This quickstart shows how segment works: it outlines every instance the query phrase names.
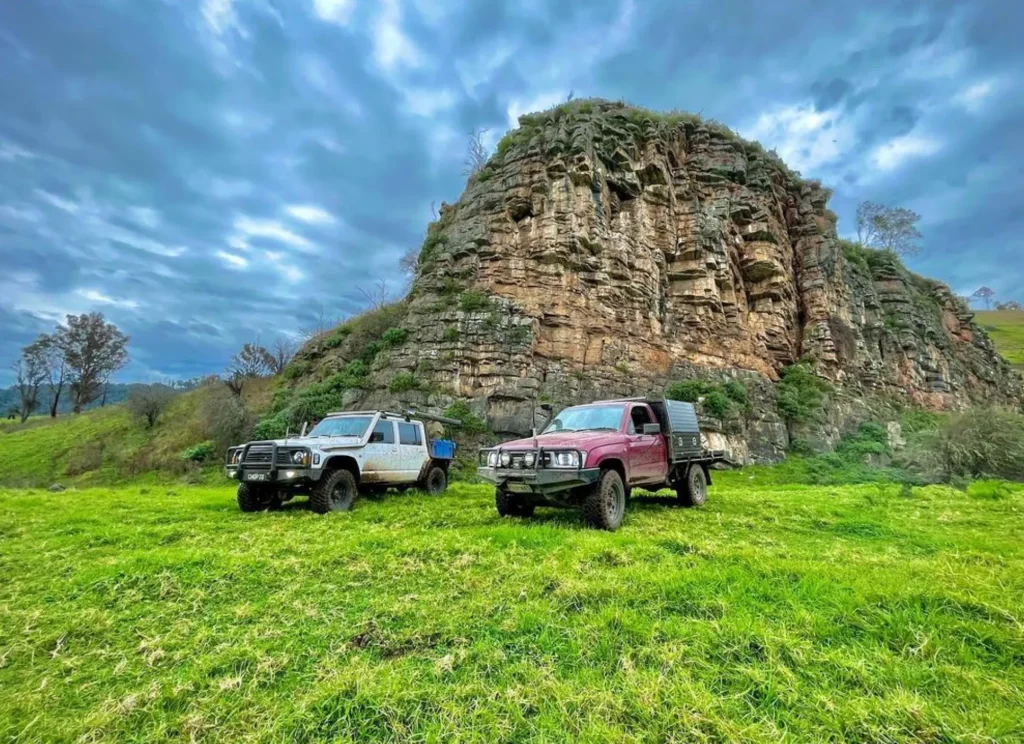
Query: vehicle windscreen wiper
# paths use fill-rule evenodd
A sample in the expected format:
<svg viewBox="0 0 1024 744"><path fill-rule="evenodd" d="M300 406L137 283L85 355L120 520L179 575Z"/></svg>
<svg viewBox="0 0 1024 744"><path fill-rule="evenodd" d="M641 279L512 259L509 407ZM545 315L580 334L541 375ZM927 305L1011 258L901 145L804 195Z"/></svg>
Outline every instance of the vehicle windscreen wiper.
<svg viewBox="0 0 1024 744"><path fill-rule="evenodd" d="M617 427L600 426L602 427L586 427L579 429L573 430L578 432L585 431L616 431Z"/></svg>

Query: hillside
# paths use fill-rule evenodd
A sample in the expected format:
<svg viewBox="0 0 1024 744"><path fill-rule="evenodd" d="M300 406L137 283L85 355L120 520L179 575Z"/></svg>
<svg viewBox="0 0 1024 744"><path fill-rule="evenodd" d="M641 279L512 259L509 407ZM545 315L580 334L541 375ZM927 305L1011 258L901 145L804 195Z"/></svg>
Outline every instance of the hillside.
<svg viewBox="0 0 1024 744"><path fill-rule="evenodd" d="M563 404L616 396L663 392L679 382L709 393L742 388L736 404L703 409L705 424L715 440L743 461L776 461L797 439L824 450L865 419L889 419L904 405L947 411L985 402L1019 406L1022 383L974 321L973 313L947 287L909 272L894 256L838 240L827 188L799 177L773 154L718 125L684 113L660 114L605 101L583 100L520 118L520 127L502 139L493 158L471 179L458 203L443 205L421 248L418 273L408 299L377 312L372 322L348 323L306 345L287 373L297 391L315 389L317 398L356 407L465 405L498 434L525 434L542 414L540 403Z"/></svg>
<svg viewBox="0 0 1024 744"><path fill-rule="evenodd" d="M268 391L274 380L250 380L243 397L244 406L236 407L224 385L208 385L177 395L151 430L131 415L124 404L109 405L75 415L66 413L53 420L47 416L33 416L24 425L4 420L0 428L0 486L47 486L55 482L81 486L121 482L142 477L152 480L167 480L185 477L195 481L204 478L203 466L217 464L225 446L250 435L257 413L268 405ZM186 462L182 457L185 449L212 439L213 450L205 463Z"/></svg>
<svg viewBox="0 0 1024 744"><path fill-rule="evenodd" d="M1020 741L1024 736L1024 648L1018 619L1024 616L1024 492L1010 487L918 488L901 495L897 486L775 487L737 473L722 475L703 510L676 509L664 498L637 501L620 533L593 532L574 513L542 510L532 521L498 519L489 488L458 485L443 497L414 495L362 500L351 513L319 517L302 508L252 515L239 514L230 487L98 489L58 494L0 491L0 741L420 741L457 742Z"/></svg>
<svg viewBox="0 0 1024 744"><path fill-rule="evenodd" d="M977 321L988 334L998 351L1018 370L1024 370L1024 311L982 311L977 313Z"/></svg>

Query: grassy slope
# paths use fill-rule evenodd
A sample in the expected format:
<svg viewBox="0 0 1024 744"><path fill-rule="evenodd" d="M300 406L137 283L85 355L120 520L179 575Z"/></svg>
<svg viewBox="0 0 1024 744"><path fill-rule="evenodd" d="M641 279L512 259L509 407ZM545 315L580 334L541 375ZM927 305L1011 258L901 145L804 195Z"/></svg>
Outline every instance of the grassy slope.
<svg viewBox="0 0 1024 744"><path fill-rule="evenodd" d="M499 520L486 487L459 485L437 500L414 494L360 502L352 513L318 517L301 508L251 516L238 513L228 487L92 490L60 494L0 490L0 741L92 740L347 741L715 741L758 740L939 741L1024 740L1024 491L985 500L940 487L917 489L907 498L894 486L786 487L763 484L761 475L724 474L704 510L680 510L659 502L637 503L622 531L612 534L587 530L573 513L543 511L532 521Z"/></svg>
<svg viewBox="0 0 1024 744"><path fill-rule="evenodd" d="M977 313L977 321L989 334L998 351L1017 368L1024 370L1024 312L1018 311L985 311Z"/></svg>
<svg viewBox="0 0 1024 744"><path fill-rule="evenodd" d="M30 418L24 425L4 420L0 422L0 486L47 486L56 481L67 484L88 485L115 483L142 476L151 481L182 476L188 469L179 456L185 449L210 437L203 419L204 403L214 390L199 388L176 397L153 429L146 429L140 421L132 417L123 404L87 411L79 415L66 414L54 419L44 416ZM245 396L251 406L265 405L272 380L257 380L250 383Z"/></svg>

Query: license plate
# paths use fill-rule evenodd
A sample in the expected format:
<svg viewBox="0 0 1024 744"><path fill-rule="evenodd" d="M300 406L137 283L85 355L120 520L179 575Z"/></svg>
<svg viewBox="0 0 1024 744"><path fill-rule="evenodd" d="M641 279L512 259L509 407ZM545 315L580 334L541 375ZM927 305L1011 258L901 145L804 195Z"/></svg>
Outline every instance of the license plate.
<svg viewBox="0 0 1024 744"><path fill-rule="evenodd" d="M268 474L264 473L246 473L246 481L268 481Z"/></svg>
<svg viewBox="0 0 1024 744"><path fill-rule="evenodd" d="M530 485L522 483L508 483L507 486L509 491L516 493L531 493L532 489Z"/></svg>

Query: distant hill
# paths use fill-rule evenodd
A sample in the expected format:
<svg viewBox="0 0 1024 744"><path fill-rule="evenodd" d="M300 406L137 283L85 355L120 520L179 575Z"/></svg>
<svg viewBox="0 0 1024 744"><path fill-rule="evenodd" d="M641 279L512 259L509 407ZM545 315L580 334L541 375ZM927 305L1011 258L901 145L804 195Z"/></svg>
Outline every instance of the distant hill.
<svg viewBox="0 0 1024 744"><path fill-rule="evenodd" d="M1005 310L1007 311L983 311L976 314L977 323L987 332L997 349L1016 369L1024 371L1024 311Z"/></svg>
<svg viewBox="0 0 1024 744"><path fill-rule="evenodd" d="M16 386L0 389L0 411L5 417L10 409L20 409L20 396ZM133 384L111 383L108 389L105 404L110 405L124 401ZM73 405L66 390L62 393L58 408L58 413L71 413ZM49 411L52 399L49 391L44 391L40 398L40 403L36 413L41 414ZM87 410L100 407L102 397L85 408Z"/></svg>

